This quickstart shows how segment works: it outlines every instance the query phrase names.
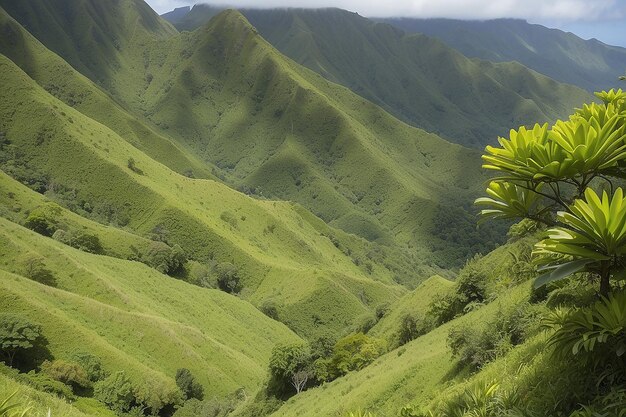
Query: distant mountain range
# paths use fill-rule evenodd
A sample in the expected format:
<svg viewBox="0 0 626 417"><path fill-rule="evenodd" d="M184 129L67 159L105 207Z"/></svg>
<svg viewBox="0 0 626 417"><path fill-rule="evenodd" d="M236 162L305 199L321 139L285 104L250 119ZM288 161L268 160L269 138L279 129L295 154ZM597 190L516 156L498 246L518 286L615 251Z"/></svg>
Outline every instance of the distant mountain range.
<svg viewBox="0 0 626 417"><path fill-rule="evenodd" d="M391 24L409 33L421 33L437 38L469 57L497 62L516 61L532 69L559 81L576 85L591 91L598 91L619 87L618 77L626 72L626 48L607 45L595 39L584 40L573 34L516 19L502 19L483 21L468 21L444 19L424 19L398 18L380 20Z"/></svg>
<svg viewBox="0 0 626 417"><path fill-rule="evenodd" d="M439 135L448 140L468 146L481 148L486 144L493 143L498 135L506 134L511 127L529 123L549 121L567 114L570 109L589 99L588 94L572 86L560 84L517 63L495 63L470 59L436 39L421 35L408 34L387 24L377 23L350 12L338 9L245 9L241 11L264 38L285 55L334 82L340 83L365 98L379 105L403 121ZM192 30L205 24L222 9L204 5L196 5L186 14L164 15L180 30Z"/></svg>

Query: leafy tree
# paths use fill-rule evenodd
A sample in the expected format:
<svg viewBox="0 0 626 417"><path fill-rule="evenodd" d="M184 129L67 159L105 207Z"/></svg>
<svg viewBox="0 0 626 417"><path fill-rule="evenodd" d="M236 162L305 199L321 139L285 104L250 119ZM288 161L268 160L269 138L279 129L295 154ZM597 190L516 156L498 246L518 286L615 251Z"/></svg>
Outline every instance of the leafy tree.
<svg viewBox="0 0 626 417"><path fill-rule="evenodd" d="M51 362L45 360L41 366L41 370L52 378L65 384L71 386L74 392L81 389L91 388L91 382L85 369L78 363L58 359Z"/></svg>
<svg viewBox="0 0 626 417"><path fill-rule="evenodd" d="M34 254L27 254L21 263L22 263L24 276L40 283L50 286L55 287L57 283L53 273L45 267L44 260L43 258Z"/></svg>
<svg viewBox="0 0 626 417"><path fill-rule="evenodd" d="M4 313L0 315L0 353L9 366L13 366L14 360L17 354L31 351L40 346L45 344L45 340L42 335L41 326L32 322L27 318L21 315Z"/></svg>
<svg viewBox="0 0 626 417"><path fill-rule="evenodd" d="M130 380L124 371L119 371L94 385L94 397L119 414L130 410L135 401L133 386Z"/></svg>
<svg viewBox="0 0 626 417"><path fill-rule="evenodd" d="M103 368L101 360L96 356L90 353L80 352L73 355L72 360L81 365L87 374L90 381L95 382L105 379L108 376L106 372Z"/></svg>
<svg viewBox="0 0 626 417"><path fill-rule="evenodd" d="M402 317L399 328L397 337L398 339L398 343L400 346L405 344L415 339L419 336L424 333L423 325L420 320L409 314L407 314Z"/></svg>
<svg viewBox="0 0 626 417"><path fill-rule="evenodd" d="M98 254L102 253L104 249L102 245L98 236L85 233L82 233L77 235L70 238L69 245L75 248L91 253Z"/></svg>
<svg viewBox="0 0 626 417"><path fill-rule="evenodd" d="M509 139L499 138L500 147L487 146L483 167L500 173L488 186L488 197L480 198L475 202L482 207L481 214L484 219L529 219L550 227L547 238L537 244L534 253L537 264L542 266L543 273L534 284L538 286L582 272L587 272L598 278L600 293L606 296L611 289L611 281L623 275L626 265L626 202L622 188L615 188L616 181L626 178L626 93L621 90L596 93L604 104L586 104L566 121L558 121L549 129L547 124L529 129L522 127L511 131ZM599 196L593 187L605 189Z"/></svg>
<svg viewBox="0 0 626 417"><path fill-rule="evenodd" d="M204 390L201 384L197 382L197 381L189 369L185 368L181 368L176 371L175 381L181 392L184 400L194 398L202 401L204 394Z"/></svg>
<svg viewBox="0 0 626 417"><path fill-rule="evenodd" d="M162 380L146 379L133 389L134 400L138 409L147 410L151 416L166 415L170 415L174 413L174 408L182 403L181 393L177 388Z"/></svg>
<svg viewBox="0 0 626 417"><path fill-rule="evenodd" d="M182 248L178 245L171 247L164 243L154 241L156 242L152 242L146 254L142 258L142 262L154 268L160 272L171 276L173 275L177 275L183 272L185 262L187 261L187 257Z"/></svg>
<svg viewBox="0 0 626 417"><path fill-rule="evenodd" d="M370 337L362 333L357 333L345 337L339 340L336 344L334 348L332 360L332 365L337 375L343 375L354 370L360 370L372 362L386 351L386 345L383 340Z"/></svg>
<svg viewBox="0 0 626 417"><path fill-rule="evenodd" d="M223 291L233 294L239 293L242 289L242 285L238 270L236 266L227 262L225 262L218 265L216 269L217 273L217 279L218 287Z"/></svg>
<svg viewBox="0 0 626 417"><path fill-rule="evenodd" d="M285 395L289 393L290 387L298 393L304 389L311 373L310 369L311 361L311 354L309 346L305 344L298 343L286 345L278 345L272 351L269 364L270 372L270 391L279 396Z"/></svg>
<svg viewBox="0 0 626 417"><path fill-rule="evenodd" d="M25 221L24 226L42 235L50 237L54 234L58 226L58 218L61 213L61 208L57 205L53 203L47 203L32 210Z"/></svg>

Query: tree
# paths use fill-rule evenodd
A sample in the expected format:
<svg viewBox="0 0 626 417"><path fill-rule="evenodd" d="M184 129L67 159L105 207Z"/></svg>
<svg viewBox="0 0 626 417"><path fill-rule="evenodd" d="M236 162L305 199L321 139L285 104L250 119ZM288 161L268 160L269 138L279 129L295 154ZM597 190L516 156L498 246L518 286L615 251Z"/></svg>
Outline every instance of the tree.
<svg viewBox="0 0 626 417"><path fill-rule="evenodd" d="M54 287L56 286L56 280L52 272L45 267L44 260L43 258L34 254L27 254L21 263L22 263L24 276L42 284Z"/></svg>
<svg viewBox="0 0 626 417"><path fill-rule="evenodd" d="M354 370L360 370L372 362L386 351L386 345L383 340L370 337L362 333L357 333L345 337L339 340L335 345L332 360L332 365L337 375L342 375Z"/></svg>
<svg viewBox="0 0 626 417"><path fill-rule="evenodd" d="M483 157L485 169L496 171L499 175L491 181L486 192L490 197L479 198L475 203L484 208L480 212L483 219L529 219L549 227L547 238L536 244L533 254L543 273L535 282L536 287L581 272L587 272L598 278L600 294L607 296L611 289L611 280L619 278L626 272L626 201L622 189L615 187L615 182L626 178L626 95L621 89L596 94L604 104L586 104L566 121L558 121L549 129L547 124L534 126L530 131L524 127L511 131L509 139L499 138L499 147L488 146ZM603 190L600 196L593 188Z"/></svg>
<svg viewBox="0 0 626 417"><path fill-rule="evenodd" d="M94 397L119 414L130 410L135 401L133 387L130 380L124 371L119 371L100 382L99 382L94 385Z"/></svg>
<svg viewBox="0 0 626 417"><path fill-rule="evenodd" d="M203 398L204 392L202 385L198 383L193 375L189 369L185 368L181 368L176 371L175 381L181 392L184 400L187 400L193 398L200 400L204 399Z"/></svg>
<svg viewBox="0 0 626 417"><path fill-rule="evenodd" d="M30 351L39 346L44 344L45 340L42 335L41 326L32 322L27 318L23 316L15 314L0 314L0 352L9 366L12 366L16 355L20 352L25 352Z"/></svg>
<svg viewBox="0 0 626 417"><path fill-rule="evenodd" d="M103 368L101 360L96 356L90 353L83 352L79 352L74 354L72 358L76 363L80 364L87 374L88 377L91 382L96 382L104 379L108 376L106 371Z"/></svg>
<svg viewBox="0 0 626 417"><path fill-rule="evenodd" d="M305 387L311 373L310 369L311 365L311 354L309 346L305 344L298 343L286 345L278 345L272 351L269 364L270 370L271 380L270 384L274 392L279 395L286 394L289 386L291 386L295 389L296 393L300 393Z"/></svg>
<svg viewBox="0 0 626 417"><path fill-rule="evenodd" d="M423 331L422 325L419 320L409 314L407 314L402 317L398 334L398 342L400 346L401 346L417 338Z"/></svg>
<svg viewBox="0 0 626 417"><path fill-rule="evenodd" d="M61 213L61 207L53 203L47 203L32 210L25 221L24 226L42 235L50 237L53 235L57 228L58 224L58 218Z"/></svg>
<svg viewBox="0 0 626 417"><path fill-rule="evenodd" d="M225 262L218 265L216 269L217 273L217 279L218 287L223 291L233 294L239 293L242 290L241 279L239 275L239 272L236 266L227 262Z"/></svg>

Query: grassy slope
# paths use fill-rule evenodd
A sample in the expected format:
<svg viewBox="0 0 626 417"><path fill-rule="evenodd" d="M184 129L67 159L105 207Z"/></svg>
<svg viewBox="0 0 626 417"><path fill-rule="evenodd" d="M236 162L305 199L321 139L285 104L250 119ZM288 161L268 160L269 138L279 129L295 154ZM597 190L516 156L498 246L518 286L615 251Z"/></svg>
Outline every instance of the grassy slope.
<svg viewBox="0 0 626 417"><path fill-rule="evenodd" d="M299 312L291 318L287 313L284 321L303 334L311 334L315 322L320 320L334 330L338 331L351 323L352 319L384 300L394 299L404 291L392 282L392 272L380 264L368 275L325 236L335 232L321 222L306 220L291 203L254 200L211 180L194 180L178 175L134 148L109 129L65 105L44 91L6 58L1 58L3 85L11 86L2 90L1 121L0 129L15 146L28 156L28 163L50 174L51 180L75 191L75 200L90 202L93 207L104 204L126 213L130 221L127 227L143 236L158 226L168 231L170 240L177 243L198 260L207 262L211 257L219 262L230 261L238 267L248 290L247 297L255 303L273 297L281 310ZM341 240L342 235L335 233L340 243L356 253L366 251L367 243L359 239ZM136 174L126 167L128 157L133 157L144 175ZM342 303L337 303L338 294L342 294ZM303 313L299 305L308 307Z"/></svg>
<svg viewBox="0 0 626 417"><path fill-rule="evenodd" d="M420 407L428 404L433 400L441 397L441 393L451 387L451 391L463 390L468 373L459 371L446 343L449 330L460 325L484 322L494 319L503 309L528 298L530 283L513 286L508 285L508 271L512 262L511 252L516 253L527 252L529 239L522 239L502 246L478 260L478 267L487 274L489 280L494 286L501 285L500 295L495 301L441 326L411 342L382 356L371 365L360 371L351 373L330 383L306 391L290 400L272 416L333 417L342 415L346 412L360 409L371 411L380 416L397 416L402 407L410 403ZM484 378L482 371L477 378L489 380L503 374L504 369L508 372L519 371L520 363L532 360L532 346L537 342L531 340L496 363L488 366ZM416 300L417 306L407 306L405 302L418 295L411 292L398 302L386 318L382 319L379 325L371 330L372 334L385 336L391 333L399 323L393 318L403 309L422 310L426 305L422 299ZM450 291L450 281L431 279L423 283L430 293ZM519 351L526 352L530 348L530 353L520 358Z"/></svg>
<svg viewBox="0 0 626 417"><path fill-rule="evenodd" d="M366 238L388 244L419 272L413 276L407 269L397 274L401 281L415 283L435 272L443 273L439 267L458 266L467 255L486 249L467 242L444 242L441 237L431 237L434 216L451 216L453 221L443 220L442 224L461 223L467 229L474 229L470 203L482 187L484 177L478 168L478 153L448 144L434 136L402 124L375 106L286 59L259 36L244 19L231 12L192 33L173 35L167 26L140 24L151 19L136 19L136 34L129 37L126 30L106 32L107 39L119 38L118 61L104 86L127 109L150 120L157 132L178 140L184 149L189 149L232 186L269 197L296 201L333 225ZM27 0L28 6L5 5L12 15L48 46L73 63L74 56L46 36L43 24L35 25L34 11L47 16L49 21L56 22L58 10L42 6L38 0ZM134 8L142 10L138 2L124 0L111 9L113 16ZM487 234L474 239L490 246L499 238ZM435 246L442 247L449 243L453 254L432 254ZM68 33L80 33L80 24L70 20ZM78 8L88 7L89 0L75 0ZM74 40L73 48L80 48L82 41Z"/></svg>
<svg viewBox="0 0 626 417"><path fill-rule="evenodd" d="M423 318L427 311L432 300L437 296L450 292L454 286L453 282L439 276L433 276L421 283L416 289L405 295L391 306L390 309L378 323L368 331L368 335L391 340L395 339L403 316L408 314L417 317Z"/></svg>
<svg viewBox="0 0 626 417"><path fill-rule="evenodd" d="M47 91L63 102L99 122L106 125L134 146L140 149L151 157L180 173L191 172L197 177L205 178L212 177L206 163L202 162L168 138L158 133L143 121L129 114L123 109L102 89L72 68L69 64L46 48L0 7L0 30L4 34L0 40L0 52L10 59ZM24 3L11 3L12 6L26 5Z"/></svg>
<svg viewBox="0 0 626 417"><path fill-rule="evenodd" d="M485 179L478 167L478 153L444 142L435 136L401 123L363 99L284 58L260 37L241 15L231 11L218 16L197 31L170 40L171 57L164 62L153 61L154 80L145 94L146 102L154 101L155 105L151 119L177 136L228 172L235 183L262 194L298 202L332 225L372 240L417 245L421 258L427 258L432 219L440 209L439 204L465 207ZM188 51L188 59L179 59Z"/></svg>
<svg viewBox="0 0 626 417"><path fill-rule="evenodd" d="M22 404L30 408L30 415L34 417L46 417L49 410L50 412L50 417L117 417L114 413L96 404L91 400L80 399L78 403L70 403L53 395L41 392L34 389L25 384L20 383L6 375L0 374L0 392L3 399L7 396L17 391L17 393L10 403L13 404L17 403ZM91 405L89 411L83 412L77 407L85 408L87 404Z"/></svg>
<svg viewBox="0 0 626 417"><path fill-rule="evenodd" d="M495 62L515 61L557 80L575 85L593 91L619 87L617 77L623 74L626 67L626 49L607 45L595 40L584 40L573 34L528 23L522 20L502 19L487 21L464 21L441 19L412 19L387 19L386 21L410 33L421 33L438 38L469 57L475 57Z"/></svg>
<svg viewBox="0 0 626 417"><path fill-rule="evenodd" d="M330 80L348 87L358 94L382 107L403 121L436 133L449 140L469 146L480 147L495 141L495 136L507 133L512 126L551 120L567 115L572 107L578 106L591 97L576 87L561 84L521 66L502 66L498 77L481 70L481 62L469 59L437 40L419 35L409 35L386 24L378 24L352 13L337 9L288 9L266 10L251 9L242 11L246 17L273 46L297 62L317 72ZM174 24L180 29L195 29L215 14L217 9L199 4L190 13ZM520 75L527 81L522 89L517 86Z"/></svg>
<svg viewBox="0 0 626 417"><path fill-rule="evenodd" d="M264 379L270 351L277 341L294 341L299 339L284 326L265 317L250 304L216 290L201 289L160 274L142 264L84 253L34 233L6 220L0 219L1 250L0 265L1 311L19 312L42 324L51 351L56 358L69 358L74 351L83 350L100 356L109 371L124 369L137 381L147 380L160 381L172 386L176 368L187 367L193 370L211 395L225 395L244 385L249 390L255 390ZM14 274L19 272L20 259L29 253L44 257L46 268L54 272L58 288L51 288ZM80 347L76 345L76 340L82 340Z"/></svg>
<svg viewBox="0 0 626 417"><path fill-rule="evenodd" d="M400 348L388 353L361 371L350 373L346 376L317 388L311 389L291 399L272 416L278 417L299 416L332 417L341 415L345 412L364 409L382 416L398 416L401 408L409 403L422 405L427 404L446 386L461 382L464 375L456 376L455 363L447 346L446 341L450 328L466 323L488 320L499 314L500 308L522 300L527 296L529 290L526 284L490 304L440 327Z"/></svg>

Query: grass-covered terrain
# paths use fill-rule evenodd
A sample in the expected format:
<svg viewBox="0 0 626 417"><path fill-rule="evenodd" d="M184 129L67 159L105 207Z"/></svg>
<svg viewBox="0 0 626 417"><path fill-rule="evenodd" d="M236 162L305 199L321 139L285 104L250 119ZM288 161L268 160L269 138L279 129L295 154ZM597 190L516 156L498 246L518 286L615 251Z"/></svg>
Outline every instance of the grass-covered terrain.
<svg viewBox="0 0 626 417"><path fill-rule="evenodd" d="M398 18L382 20L410 33L419 33L439 39L470 58L477 58L494 62L504 62L517 61L525 66L548 76L558 81L579 86L590 91L600 91L618 87L617 77L623 74L626 66L626 48L607 45L595 39L585 40L573 34L516 19L501 19L482 21L471 21L444 19L426 19Z"/></svg>
<svg viewBox="0 0 626 417"><path fill-rule="evenodd" d="M450 141L473 147L480 147L495 142L495 138L508 132L511 126L554 120L567 114L571 108L589 100L589 94L573 86L561 84L515 63L495 64L470 59L436 39L403 31L384 23L377 23L353 13L338 9L247 9L242 12L259 33L282 53L331 81L344 85L361 96L377 104L401 120L439 135ZM197 5L185 16L176 15L168 18L180 30L194 30L205 23L221 9L204 5ZM493 67L495 71L485 70L485 67ZM525 80L521 89L519 79Z"/></svg>
<svg viewBox="0 0 626 417"><path fill-rule="evenodd" d="M559 323L586 312L597 298L592 279L553 283L546 289L530 290L536 273L530 251L542 232L538 224L555 205L539 211L533 222L476 224L475 200L490 177L480 169L480 153L438 137L454 131L483 144L516 124L550 120L588 97L584 91L545 78L519 64L470 60L429 37L413 35L337 10L238 11L201 8L169 15L195 20L191 31L179 31L140 0L25 0L0 2L0 417L164 417L361 416L357 410L371 411L378 417L456 417L484 411L483 416L568 416L583 405L606 411L626 397L619 360L593 367L582 361L557 358L546 342ZM492 182L490 196L512 202L480 199L491 217L509 217L527 203L515 186L502 198ZM430 132L414 127L410 114L419 115ZM575 157L596 152L589 146L577 149ZM617 155L603 167L624 153L619 143L610 147ZM611 340L622 340L620 330L612 330ZM552 323L553 330L544 333L540 323ZM412 111L399 115L395 104ZM585 112L609 110L598 105ZM541 134L540 128L519 135Z"/></svg>

